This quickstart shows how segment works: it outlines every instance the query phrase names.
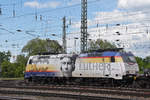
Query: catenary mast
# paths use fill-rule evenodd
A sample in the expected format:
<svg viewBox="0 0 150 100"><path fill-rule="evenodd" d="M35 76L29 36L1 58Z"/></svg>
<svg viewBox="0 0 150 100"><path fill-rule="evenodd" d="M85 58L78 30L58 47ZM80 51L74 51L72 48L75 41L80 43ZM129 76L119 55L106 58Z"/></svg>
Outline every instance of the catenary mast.
<svg viewBox="0 0 150 100"><path fill-rule="evenodd" d="M66 51L66 17L63 17L63 37L62 35L63 43L63 53L66 53L67 49Z"/></svg>
<svg viewBox="0 0 150 100"><path fill-rule="evenodd" d="M81 0L81 7L82 5L81 10L81 53L88 51L87 50L87 35L88 37L87 30L87 0Z"/></svg>

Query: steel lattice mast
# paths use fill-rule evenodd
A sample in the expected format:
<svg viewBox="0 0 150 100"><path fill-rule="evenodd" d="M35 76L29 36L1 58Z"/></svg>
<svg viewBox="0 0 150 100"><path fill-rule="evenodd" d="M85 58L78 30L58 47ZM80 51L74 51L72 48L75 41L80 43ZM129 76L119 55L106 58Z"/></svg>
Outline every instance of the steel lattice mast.
<svg viewBox="0 0 150 100"><path fill-rule="evenodd" d="M87 30L87 0L81 0L81 6L82 4L81 11L81 53L85 52L86 50L87 52L87 35L88 37Z"/></svg>
<svg viewBox="0 0 150 100"><path fill-rule="evenodd" d="M66 47L66 17L63 17L63 38L62 36L63 43L63 53L66 53L67 52Z"/></svg>

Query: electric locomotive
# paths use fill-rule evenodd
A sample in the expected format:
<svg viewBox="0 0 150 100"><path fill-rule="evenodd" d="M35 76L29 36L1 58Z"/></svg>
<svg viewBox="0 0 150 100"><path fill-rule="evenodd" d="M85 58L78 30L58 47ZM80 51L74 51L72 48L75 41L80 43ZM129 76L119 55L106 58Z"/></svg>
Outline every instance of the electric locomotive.
<svg viewBox="0 0 150 100"><path fill-rule="evenodd" d="M136 62L134 55L130 52L126 52L121 49L106 49L104 50L98 50L90 53L86 53L80 54L78 58L76 60L75 67L75 71L73 71L73 75L74 77L97 78L109 78L119 80L121 80L125 78L128 78L136 76L139 72L139 68L137 63Z"/></svg>
<svg viewBox="0 0 150 100"><path fill-rule="evenodd" d="M83 53L78 55L69 54L43 55L39 55L31 56L28 61L25 73L25 79L29 81L37 80L42 79L46 79L50 81L63 80L63 81L67 79L71 80L82 79L107 79L122 80L128 78L134 77L135 76L139 73L139 69L138 64L137 64L133 54L130 52L126 52L121 49L106 49L104 50L98 50L87 53Z"/></svg>

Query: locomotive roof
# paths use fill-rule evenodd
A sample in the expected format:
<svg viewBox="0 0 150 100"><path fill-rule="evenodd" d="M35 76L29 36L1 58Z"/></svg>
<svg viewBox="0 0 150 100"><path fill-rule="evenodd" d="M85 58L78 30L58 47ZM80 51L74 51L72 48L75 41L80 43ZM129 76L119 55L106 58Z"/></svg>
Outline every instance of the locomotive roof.
<svg viewBox="0 0 150 100"><path fill-rule="evenodd" d="M38 53L38 55L58 55L59 53L47 52L42 52Z"/></svg>
<svg viewBox="0 0 150 100"><path fill-rule="evenodd" d="M102 52L98 52L84 53L80 54L79 57L96 57L101 56L99 57L112 56L132 56L134 55L130 52L127 53L127 52L113 51L104 51Z"/></svg>
<svg viewBox="0 0 150 100"><path fill-rule="evenodd" d="M37 59L42 59L47 58L47 59L51 58L55 58L68 57L76 57L78 55L72 54L53 54L55 55L49 54L51 55L38 55L30 56L30 60L31 59L37 58L35 59L39 58Z"/></svg>
<svg viewBox="0 0 150 100"><path fill-rule="evenodd" d="M91 51L93 52L98 52L111 51L123 51L123 48L115 48L111 49L113 48L109 48L107 49L101 49Z"/></svg>

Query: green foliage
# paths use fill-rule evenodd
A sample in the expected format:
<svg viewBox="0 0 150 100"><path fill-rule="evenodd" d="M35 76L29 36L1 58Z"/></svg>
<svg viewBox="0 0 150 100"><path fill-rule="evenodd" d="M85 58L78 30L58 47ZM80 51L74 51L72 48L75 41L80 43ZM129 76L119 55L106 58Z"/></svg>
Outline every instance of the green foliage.
<svg viewBox="0 0 150 100"><path fill-rule="evenodd" d="M88 50L90 51L93 50L101 49L105 49L112 48L110 49L114 48L118 48L113 44L112 44L109 42L105 40L104 41L99 39L96 41L90 41Z"/></svg>
<svg viewBox="0 0 150 100"><path fill-rule="evenodd" d="M25 66L27 62L28 58L29 57L25 57L25 55L18 55L16 61L16 63L21 64Z"/></svg>
<svg viewBox="0 0 150 100"><path fill-rule="evenodd" d="M23 46L22 52L24 52L28 53L29 56L39 54L37 53L48 52L58 53L62 51L62 47L60 45L57 41L48 39L49 40L44 40L37 38L35 39L30 40L24 47Z"/></svg>
<svg viewBox="0 0 150 100"><path fill-rule="evenodd" d="M144 69L149 68L150 68L150 56L147 57L143 59L139 57L136 57L136 60L139 66L141 72L143 72Z"/></svg>
<svg viewBox="0 0 150 100"><path fill-rule="evenodd" d="M143 59L144 64L144 68L150 68L150 56L147 56L147 57Z"/></svg>
<svg viewBox="0 0 150 100"><path fill-rule="evenodd" d="M143 59L139 57L135 57L139 67L140 71L143 71L144 64Z"/></svg>
<svg viewBox="0 0 150 100"><path fill-rule="evenodd" d="M0 52L0 64L5 61L9 61L11 56L11 54L8 50L8 52Z"/></svg>
<svg viewBox="0 0 150 100"><path fill-rule="evenodd" d="M9 62L10 60L11 54L8 50L8 52L0 52L0 65L2 71L2 63L5 62Z"/></svg>
<svg viewBox="0 0 150 100"><path fill-rule="evenodd" d="M150 63L150 56L147 56L147 57L142 60L147 64Z"/></svg>
<svg viewBox="0 0 150 100"><path fill-rule="evenodd" d="M23 73L25 69L25 65L20 63L14 63L13 66L15 68L14 73L15 71L14 76L15 77L23 77L24 75L24 73Z"/></svg>
<svg viewBox="0 0 150 100"><path fill-rule="evenodd" d="M24 76L23 71L25 70L25 66L28 58L23 55L19 55L18 54L17 59L15 63L11 63L8 61L4 61L2 64L2 77L14 78L15 77L23 77Z"/></svg>
<svg viewBox="0 0 150 100"><path fill-rule="evenodd" d="M18 55L17 58L16 63L14 63L14 64L16 68L15 73L15 77L23 77L24 75L24 73L23 73L25 69L28 58L29 57L27 57L24 55Z"/></svg>
<svg viewBox="0 0 150 100"><path fill-rule="evenodd" d="M14 77L15 73L14 71L15 69L13 65L14 64L12 64L8 61L4 61L2 64L2 76L5 77Z"/></svg>

